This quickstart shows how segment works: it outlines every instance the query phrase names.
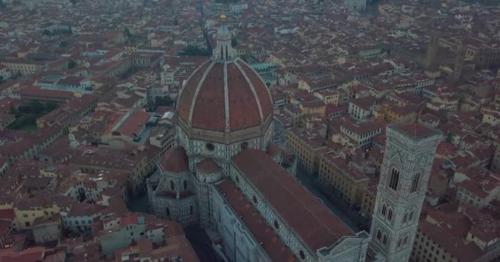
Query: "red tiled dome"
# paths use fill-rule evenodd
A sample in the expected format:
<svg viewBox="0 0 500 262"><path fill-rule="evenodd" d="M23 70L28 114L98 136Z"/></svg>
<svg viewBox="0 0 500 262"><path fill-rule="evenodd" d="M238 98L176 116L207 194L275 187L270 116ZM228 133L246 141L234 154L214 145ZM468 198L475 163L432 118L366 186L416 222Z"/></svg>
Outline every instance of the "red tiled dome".
<svg viewBox="0 0 500 262"><path fill-rule="evenodd" d="M173 148L165 152L162 159L160 161L160 166L163 171L165 171L175 173L179 173L183 172L188 171L188 158L184 149L184 148L180 147Z"/></svg>
<svg viewBox="0 0 500 262"><path fill-rule="evenodd" d="M272 114L272 98L266 86L258 75L250 66L240 59L237 59L231 62L215 62L209 61L199 67L190 77L180 94L178 102L177 109L179 120L189 127L193 128L213 131L226 132L261 126Z"/></svg>
<svg viewBox="0 0 500 262"><path fill-rule="evenodd" d="M210 158L206 158L198 163L196 166L198 173L201 173L208 174L216 172L220 170L220 168L214 160Z"/></svg>

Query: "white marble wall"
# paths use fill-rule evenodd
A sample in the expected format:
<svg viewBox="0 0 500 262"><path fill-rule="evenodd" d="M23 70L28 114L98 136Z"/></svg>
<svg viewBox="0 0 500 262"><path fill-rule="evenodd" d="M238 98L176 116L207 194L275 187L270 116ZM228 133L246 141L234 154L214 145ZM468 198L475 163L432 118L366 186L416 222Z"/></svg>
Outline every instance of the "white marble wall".
<svg viewBox="0 0 500 262"><path fill-rule="evenodd" d="M213 220L214 224L213 228L219 233L223 241L224 251L225 255L233 262L246 261L251 262L255 261L272 262L265 251L254 238L252 234L240 219L237 214L233 211L225 201L224 196L220 195L218 191L214 190L213 198L214 206Z"/></svg>
<svg viewBox="0 0 500 262"><path fill-rule="evenodd" d="M197 198L194 192L195 188L192 179L192 175L188 172L177 174L159 171L155 175L159 181L156 189L152 188L149 182L147 188L151 211L161 217L172 219L184 225L188 225L197 222L198 218ZM172 196L160 196L156 194L162 192L170 192ZM181 197L181 194L189 194L191 195Z"/></svg>
<svg viewBox="0 0 500 262"><path fill-rule="evenodd" d="M231 169L231 177L249 200L253 202L254 205L267 222L281 238L284 244L288 246L295 255L299 258L304 257L303 261L321 261L316 250L310 250L301 240L292 229L287 226L285 221L280 217L258 191L254 188L252 184L248 182L244 176L239 173L237 169L233 166ZM352 237L349 242L341 243L345 249L349 249L351 253L363 254L359 260L351 258L349 254L345 255L335 254L336 250L332 248L330 249L323 249L323 255L322 256L327 258L332 257L339 259L342 257L349 257L350 261L364 261L364 255L366 251L368 243L368 235L361 237ZM279 225L275 228L275 221ZM329 261L327 259L323 261ZM332 252L327 252L329 250Z"/></svg>

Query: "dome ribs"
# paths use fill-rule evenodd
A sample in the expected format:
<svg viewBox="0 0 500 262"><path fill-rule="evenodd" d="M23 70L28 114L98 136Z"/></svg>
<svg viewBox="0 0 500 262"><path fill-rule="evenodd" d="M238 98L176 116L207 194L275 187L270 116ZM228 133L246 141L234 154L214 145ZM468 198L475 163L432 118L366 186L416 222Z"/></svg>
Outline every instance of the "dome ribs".
<svg viewBox="0 0 500 262"><path fill-rule="evenodd" d="M237 59L233 62L217 62L211 61L204 64L197 69L188 80L181 92L178 102L177 109L179 120L189 128L214 131L224 133L258 127L266 123L272 114L272 102L270 94L262 80L254 70L241 59Z"/></svg>
<svg viewBox="0 0 500 262"><path fill-rule="evenodd" d="M201 84L198 90L198 95L195 97L193 109L191 113L191 123L194 128L208 129L212 130L223 131L225 130L225 115L224 82L223 64L214 64Z"/></svg>
<svg viewBox="0 0 500 262"><path fill-rule="evenodd" d="M261 117L259 110L259 105L250 85L238 67L233 63L228 64L228 80L229 86L228 90L229 94L230 122L231 130L237 130L260 125Z"/></svg>

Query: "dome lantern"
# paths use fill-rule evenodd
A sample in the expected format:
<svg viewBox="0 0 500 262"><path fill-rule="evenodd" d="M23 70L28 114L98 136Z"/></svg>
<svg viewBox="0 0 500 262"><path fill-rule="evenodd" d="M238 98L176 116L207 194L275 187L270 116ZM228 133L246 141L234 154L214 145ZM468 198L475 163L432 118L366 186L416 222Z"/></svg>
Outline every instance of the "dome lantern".
<svg viewBox="0 0 500 262"><path fill-rule="evenodd" d="M231 61L235 59L237 55L236 54L236 50L232 47L231 38L232 40L232 35L227 25L226 20L226 16L221 14L220 18L221 24L217 30L216 39L217 43L215 48L213 51L213 57L214 61L220 62Z"/></svg>

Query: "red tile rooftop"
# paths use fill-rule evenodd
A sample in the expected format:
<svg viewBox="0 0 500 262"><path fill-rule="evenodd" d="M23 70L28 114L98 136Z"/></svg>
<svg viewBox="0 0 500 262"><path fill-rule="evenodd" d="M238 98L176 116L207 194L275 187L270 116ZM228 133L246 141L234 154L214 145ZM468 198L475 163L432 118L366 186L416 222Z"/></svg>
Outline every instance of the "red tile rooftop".
<svg viewBox="0 0 500 262"><path fill-rule="evenodd" d="M455 257L460 259L460 261L472 261L481 256L482 251L472 242L465 241L467 234L471 227L471 222L467 217L453 209L452 210L436 208L424 207L424 212L428 214L420 220L419 229L424 235L431 239L448 252Z"/></svg>
<svg viewBox="0 0 500 262"><path fill-rule="evenodd" d="M275 234L272 228L267 224L265 220L253 206L245 197L241 191L231 182L227 180L225 180L217 185L217 190L222 194L229 205L240 218L244 224L248 227L256 241L258 241L263 249L264 249L271 259L271 261L296 261L297 259L288 247L284 245L279 236Z"/></svg>
<svg viewBox="0 0 500 262"><path fill-rule="evenodd" d="M0 209L0 220L5 220L12 221L15 217L14 209Z"/></svg>
<svg viewBox="0 0 500 262"><path fill-rule="evenodd" d="M120 219L121 223L119 223L123 226L138 224L139 220L137 214L132 213L128 213L128 214Z"/></svg>
<svg viewBox="0 0 500 262"><path fill-rule="evenodd" d="M0 262L25 262L42 261L44 257L45 252L45 248L41 247L31 247L33 248L26 249L18 252L13 249L4 249L0 250Z"/></svg>
<svg viewBox="0 0 500 262"><path fill-rule="evenodd" d="M355 122L353 118L348 117L346 117L342 119L341 124L342 127L356 134L360 135L364 135L368 133L377 131L379 129L383 129L386 125L383 121L379 120L371 120L363 122Z"/></svg>
<svg viewBox="0 0 500 262"><path fill-rule="evenodd" d="M354 232L335 215L316 197L299 183L295 179L276 163L265 152L256 150L245 150L233 158L234 164L264 196L277 213L308 247L313 251L333 244L342 237L347 235L352 236Z"/></svg>
<svg viewBox="0 0 500 262"><path fill-rule="evenodd" d="M437 130L432 129L420 124L416 123L412 123L410 124L391 125L390 128L391 128L401 133L414 139L424 139L432 136L439 135L441 133Z"/></svg>
<svg viewBox="0 0 500 262"><path fill-rule="evenodd" d="M74 97L73 93L65 91L49 90L40 89L35 87L28 87L21 90L20 93L21 98L28 98L26 99L35 98L39 99L62 100L68 100Z"/></svg>
<svg viewBox="0 0 500 262"><path fill-rule="evenodd" d="M220 168L214 160L210 158L206 158L198 163L196 166L197 171L204 173L208 173L207 174L216 172L220 170Z"/></svg>
<svg viewBox="0 0 500 262"><path fill-rule="evenodd" d="M175 173L179 173L183 172L188 171L188 159L185 151L183 147L179 147L171 149L164 153L164 155L162 159L161 160L160 165L162 170Z"/></svg>
<svg viewBox="0 0 500 262"><path fill-rule="evenodd" d="M134 137L134 136L139 134L142 129L143 129L149 118L149 113L140 110L131 114L131 115L123 124L118 130L121 134L130 137Z"/></svg>

